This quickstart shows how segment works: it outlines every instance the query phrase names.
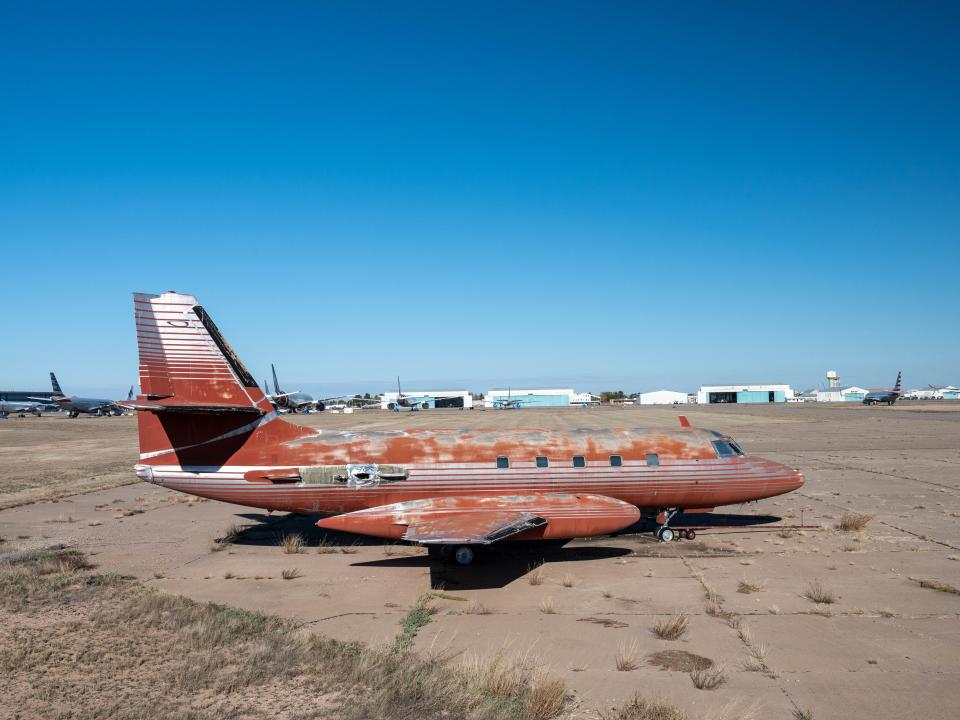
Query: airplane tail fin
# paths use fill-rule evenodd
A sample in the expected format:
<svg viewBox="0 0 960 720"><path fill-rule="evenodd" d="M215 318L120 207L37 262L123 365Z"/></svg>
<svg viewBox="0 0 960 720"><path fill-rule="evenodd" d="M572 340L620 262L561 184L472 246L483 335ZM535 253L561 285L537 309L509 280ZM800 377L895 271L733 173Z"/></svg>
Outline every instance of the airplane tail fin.
<svg viewBox="0 0 960 720"><path fill-rule="evenodd" d="M159 295L135 293L134 301L139 357L141 395L123 406L138 410L141 461L174 453L180 465L195 464L208 466L221 464L240 448L265 441L264 426L276 417L273 407L205 310L193 296L169 292ZM289 432L270 432L269 445L281 441ZM284 424L297 437L297 428Z"/></svg>
<svg viewBox="0 0 960 720"><path fill-rule="evenodd" d="M52 389L54 396L65 396L56 377L55 373L51 371L50 373L50 377Z"/></svg>
<svg viewBox="0 0 960 720"><path fill-rule="evenodd" d="M132 384L128 392L127 398L128 402L134 399L134 386Z"/></svg>
<svg viewBox="0 0 960 720"><path fill-rule="evenodd" d="M271 367L274 389L274 393L279 396L282 392L280 389L278 382L274 364L271 362Z"/></svg>
<svg viewBox="0 0 960 720"><path fill-rule="evenodd" d="M898 374L895 386L894 385L893 392L900 395L901 389L902 371L898 371Z"/></svg>

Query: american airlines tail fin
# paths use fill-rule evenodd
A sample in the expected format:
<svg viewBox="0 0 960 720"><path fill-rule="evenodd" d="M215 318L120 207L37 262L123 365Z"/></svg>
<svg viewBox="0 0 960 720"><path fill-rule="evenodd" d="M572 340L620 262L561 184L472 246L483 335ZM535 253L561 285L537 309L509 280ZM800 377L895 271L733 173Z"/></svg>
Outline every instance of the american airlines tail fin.
<svg viewBox="0 0 960 720"><path fill-rule="evenodd" d="M134 293L134 302L139 358L141 395L121 405L138 410L141 463L218 466L238 454L248 454L260 459L247 463L253 465L275 455L277 444L302 436L303 428L283 423L273 423L276 414L271 404L205 310L193 296L169 292L159 295Z"/></svg>
<svg viewBox="0 0 960 720"><path fill-rule="evenodd" d="M281 395L282 393L279 386L276 373L274 364L271 362L271 368L273 380L274 390L274 395Z"/></svg>
<svg viewBox="0 0 960 720"><path fill-rule="evenodd" d="M898 375L897 378L896 383L893 389L893 393L897 394L901 394L901 389L902 371L898 371Z"/></svg>
<svg viewBox="0 0 960 720"><path fill-rule="evenodd" d="M56 377L54 372L51 371L50 374L51 384L54 397L66 397L62 391L59 383Z"/></svg>

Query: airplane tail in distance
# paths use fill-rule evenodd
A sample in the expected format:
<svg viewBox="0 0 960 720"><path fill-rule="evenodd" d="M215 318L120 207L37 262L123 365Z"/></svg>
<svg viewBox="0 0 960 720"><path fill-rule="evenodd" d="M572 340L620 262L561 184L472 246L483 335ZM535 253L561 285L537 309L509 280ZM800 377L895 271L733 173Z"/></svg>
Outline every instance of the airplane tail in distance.
<svg viewBox="0 0 960 720"><path fill-rule="evenodd" d="M134 399L134 386L132 385L128 392L127 399L129 401Z"/></svg>
<svg viewBox="0 0 960 720"><path fill-rule="evenodd" d="M279 387L276 373L274 364L271 363L271 367L274 389L274 393L279 396L282 392Z"/></svg>
<svg viewBox="0 0 960 720"><path fill-rule="evenodd" d="M59 383L56 377L54 372L50 371L50 376L52 389L54 396L64 396Z"/></svg>
<svg viewBox="0 0 960 720"><path fill-rule="evenodd" d="M898 374L895 386L894 385L893 392L900 395L901 389L902 371L898 371Z"/></svg>

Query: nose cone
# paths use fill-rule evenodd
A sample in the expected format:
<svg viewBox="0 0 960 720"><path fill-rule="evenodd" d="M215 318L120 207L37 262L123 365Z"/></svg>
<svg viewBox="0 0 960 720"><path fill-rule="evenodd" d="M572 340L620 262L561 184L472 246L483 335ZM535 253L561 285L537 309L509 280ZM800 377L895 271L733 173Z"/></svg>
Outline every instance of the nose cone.
<svg viewBox="0 0 960 720"><path fill-rule="evenodd" d="M766 487L766 497L788 493L798 489L805 483L805 477L798 469L779 463L767 460L760 460L761 472L759 479Z"/></svg>

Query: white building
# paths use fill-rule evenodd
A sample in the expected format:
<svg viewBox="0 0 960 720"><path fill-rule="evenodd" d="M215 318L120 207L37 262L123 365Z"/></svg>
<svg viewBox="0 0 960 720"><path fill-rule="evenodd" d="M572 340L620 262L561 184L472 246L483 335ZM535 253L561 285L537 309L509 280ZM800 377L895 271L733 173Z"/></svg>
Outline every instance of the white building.
<svg viewBox="0 0 960 720"><path fill-rule="evenodd" d="M687 393L667 390L659 390L639 394L637 402L641 405L661 405L684 404L688 403L688 397Z"/></svg>
<svg viewBox="0 0 960 720"><path fill-rule="evenodd" d="M572 398L577 395L572 388L508 389L490 389L483 400L486 408L503 407L505 402L515 407L569 407L572 403Z"/></svg>
<svg viewBox="0 0 960 720"><path fill-rule="evenodd" d="M861 402L868 391L866 389L855 386L845 386L841 387L832 387L822 390L817 390L816 395L817 402Z"/></svg>
<svg viewBox="0 0 960 720"><path fill-rule="evenodd" d="M575 405L599 405L600 401L599 396L593 395L590 393L573 393L570 397L570 404Z"/></svg>
<svg viewBox="0 0 960 720"><path fill-rule="evenodd" d="M744 385L702 385L697 394L697 403L702 404L733 403L764 403L785 402L794 398L794 390L787 384L746 384Z"/></svg>
<svg viewBox="0 0 960 720"><path fill-rule="evenodd" d="M429 409L440 408L473 408L473 399L471 393L466 390L418 390L408 391L404 390L403 395L406 400L414 402L423 409L424 405ZM395 391L387 391L381 397L381 409L388 410L397 403L399 393Z"/></svg>

